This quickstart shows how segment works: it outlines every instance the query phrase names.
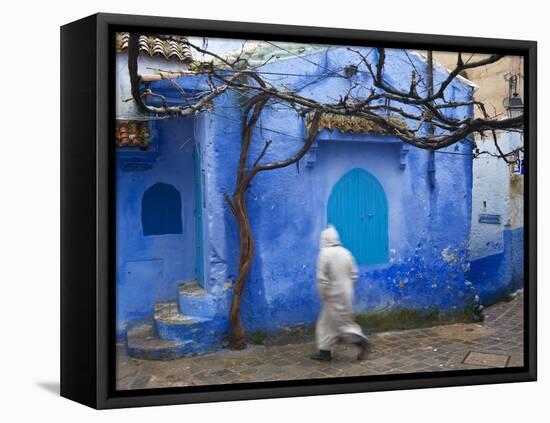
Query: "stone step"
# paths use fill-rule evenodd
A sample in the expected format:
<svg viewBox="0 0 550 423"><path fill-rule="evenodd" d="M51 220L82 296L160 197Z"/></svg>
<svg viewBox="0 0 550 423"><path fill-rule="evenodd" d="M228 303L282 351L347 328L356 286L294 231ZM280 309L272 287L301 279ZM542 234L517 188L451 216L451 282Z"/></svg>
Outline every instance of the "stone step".
<svg viewBox="0 0 550 423"><path fill-rule="evenodd" d="M131 357L140 359L157 360L166 360L178 358L191 354L192 350L192 342L188 340L168 340L160 339L156 336L153 321L149 320L131 322L127 327L126 334L127 353Z"/></svg>
<svg viewBox="0 0 550 423"><path fill-rule="evenodd" d="M179 311L177 302L172 301L157 303L155 309L154 324L155 332L158 338L170 341L189 341L190 353L196 354L213 351L221 346L222 337L227 332L227 319L222 318L220 319L201 316L184 314Z"/></svg>
<svg viewBox="0 0 550 423"><path fill-rule="evenodd" d="M155 332L159 339L170 341L185 341L189 342L189 355L199 354L216 350L221 347L222 338L227 329L224 327L223 322L212 319L197 317L191 317L177 313L177 315L165 316L155 319Z"/></svg>
<svg viewBox="0 0 550 423"><path fill-rule="evenodd" d="M182 281L178 283L178 288L180 296L181 295L199 297L204 297L208 295L199 282L195 280L191 281Z"/></svg>
<svg viewBox="0 0 550 423"><path fill-rule="evenodd" d="M195 338L197 334L201 335L211 321L212 319L194 316L190 316L179 313L176 305L174 313L174 308L170 307L170 310L164 310L155 313L154 321L156 333L160 339L174 340Z"/></svg>
<svg viewBox="0 0 550 423"><path fill-rule="evenodd" d="M156 303L155 302L154 317L155 320L166 317L174 316L179 314L179 306L177 301L160 301Z"/></svg>
<svg viewBox="0 0 550 423"><path fill-rule="evenodd" d="M189 282L184 282L178 285L179 297L178 301L180 311L186 315L203 318L214 318L220 308L213 297L208 294L197 281L191 281Z"/></svg>
<svg viewBox="0 0 550 423"><path fill-rule="evenodd" d="M190 300L184 303L185 307L193 314L181 313L181 302L175 301L160 301L155 304L153 319L133 322L128 325L126 332L126 340L129 356L142 359L165 360L205 353L217 350L221 347L223 336L227 333L229 326L228 319L224 317L212 317L216 310L207 303L199 301L211 300L200 285L196 286L188 286L180 287L180 299L183 297ZM206 311L206 307L212 307Z"/></svg>

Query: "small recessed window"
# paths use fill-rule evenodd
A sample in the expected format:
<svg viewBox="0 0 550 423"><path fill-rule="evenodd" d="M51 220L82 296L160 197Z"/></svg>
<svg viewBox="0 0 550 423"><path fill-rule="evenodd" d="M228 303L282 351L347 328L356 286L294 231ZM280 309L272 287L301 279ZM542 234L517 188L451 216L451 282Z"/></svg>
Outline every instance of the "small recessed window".
<svg viewBox="0 0 550 423"><path fill-rule="evenodd" d="M182 225L181 212L182 208L180 192L174 186L163 183L157 183L145 191L142 201L142 221L143 233L145 236L170 234L178 234L182 233Z"/></svg>

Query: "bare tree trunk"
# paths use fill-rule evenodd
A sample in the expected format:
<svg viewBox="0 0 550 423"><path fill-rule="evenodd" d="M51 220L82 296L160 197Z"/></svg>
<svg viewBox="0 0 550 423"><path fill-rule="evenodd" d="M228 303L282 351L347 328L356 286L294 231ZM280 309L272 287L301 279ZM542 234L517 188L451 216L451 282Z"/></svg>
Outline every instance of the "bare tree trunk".
<svg viewBox="0 0 550 423"><path fill-rule="evenodd" d="M246 333L240 315L240 307L243 289L252 265L255 249L253 235L250 226L246 205L247 189L236 191L233 197L233 211L239 226L240 249L239 260L239 272L234 287L230 312L231 332L230 344L231 348L239 350L246 348Z"/></svg>
<svg viewBox="0 0 550 423"><path fill-rule="evenodd" d="M252 139L253 130L268 99L262 96L253 99L244 113L241 151L236 188L231 201L226 194L226 200L237 221L239 228L240 251L239 258L239 271L234 286L230 314L231 331L230 342L230 348L238 350L246 348L246 333L240 315L240 308L243 289L252 266L255 250L255 246L246 205L246 201L248 189L254 177L261 171L278 169L295 163L302 158L309 149L314 140L318 130L318 125L321 114L316 112L309 126L307 139L301 149L288 159L262 165L260 161L266 153L272 141L267 141L263 149L251 169L247 171L247 164L249 156L249 150ZM248 115L252 108L252 115L249 120Z"/></svg>
<svg viewBox="0 0 550 423"><path fill-rule="evenodd" d="M247 192L250 183L256 172L247 172L247 166L251 141L254 127L267 101L266 96L257 96L251 100L243 115L243 126L241 138L241 150L237 177L236 188L231 202L227 196L226 199L236 219L239 229L240 250L239 257L239 271L234 286L230 314L231 331L230 342L231 348L238 350L246 348L246 333L240 315L240 307L243 289L252 265L255 247L246 205ZM249 118L250 109L253 115Z"/></svg>

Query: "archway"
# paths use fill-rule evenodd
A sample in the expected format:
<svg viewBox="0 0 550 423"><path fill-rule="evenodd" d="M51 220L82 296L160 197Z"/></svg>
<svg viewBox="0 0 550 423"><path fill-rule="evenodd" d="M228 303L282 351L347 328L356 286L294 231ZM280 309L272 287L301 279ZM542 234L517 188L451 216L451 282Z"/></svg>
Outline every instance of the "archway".
<svg viewBox="0 0 550 423"><path fill-rule="evenodd" d="M389 254L388 237L388 206L386 196L383 187L375 177L364 169L355 168L344 175L334 186L329 197L327 208L327 220L338 230L343 245L351 251L359 265L367 265L387 262Z"/></svg>

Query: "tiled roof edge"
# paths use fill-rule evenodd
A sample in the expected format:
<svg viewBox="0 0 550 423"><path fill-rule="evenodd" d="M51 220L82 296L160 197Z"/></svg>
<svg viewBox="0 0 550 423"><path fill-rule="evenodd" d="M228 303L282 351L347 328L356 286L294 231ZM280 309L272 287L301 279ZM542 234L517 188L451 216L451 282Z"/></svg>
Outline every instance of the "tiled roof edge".
<svg viewBox="0 0 550 423"><path fill-rule="evenodd" d="M145 53L151 57L162 57L168 60L176 59L184 63L189 63L193 61L192 55L188 45L182 41L186 41L186 38L182 36L171 36L170 39L162 39L154 35L140 35L139 40L139 49L141 53ZM115 38L115 48L117 53L120 53L124 51L128 48L129 36L129 32L117 32Z"/></svg>

